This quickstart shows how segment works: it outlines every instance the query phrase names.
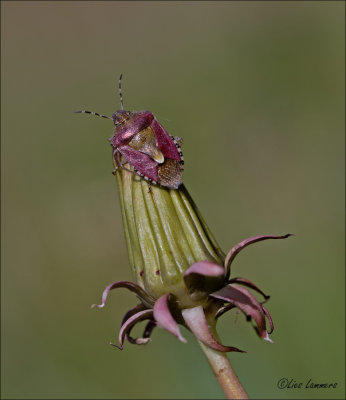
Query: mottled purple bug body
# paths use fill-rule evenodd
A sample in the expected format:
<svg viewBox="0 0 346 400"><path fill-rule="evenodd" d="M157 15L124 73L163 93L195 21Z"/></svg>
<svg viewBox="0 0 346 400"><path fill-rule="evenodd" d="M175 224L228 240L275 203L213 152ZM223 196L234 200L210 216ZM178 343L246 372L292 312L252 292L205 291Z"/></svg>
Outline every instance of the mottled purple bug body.
<svg viewBox="0 0 346 400"><path fill-rule="evenodd" d="M113 159L117 169L127 163L133 167L135 172L147 180L151 183L158 184L165 187L177 189L182 182L183 158L179 143L179 138L175 138L169 135L161 125L157 121L152 113L148 111L130 112L121 110L114 113L112 117L115 125L114 134L109 140L113 148Z"/></svg>
<svg viewBox="0 0 346 400"><path fill-rule="evenodd" d="M126 169L137 174L147 180L149 184L153 183L168 188L176 189L182 184L182 175L184 167L184 161L180 146L182 139L171 136L166 131L155 118L151 112L147 111L132 112L123 110L123 105L121 89L121 75L119 81L119 90L121 101L122 109L114 113L111 118L96 113L92 113L99 116L113 120L115 127L113 135L109 140L113 149L114 173L120 168ZM79 111L77 112L91 113L86 111ZM133 171L128 168L132 167Z"/></svg>

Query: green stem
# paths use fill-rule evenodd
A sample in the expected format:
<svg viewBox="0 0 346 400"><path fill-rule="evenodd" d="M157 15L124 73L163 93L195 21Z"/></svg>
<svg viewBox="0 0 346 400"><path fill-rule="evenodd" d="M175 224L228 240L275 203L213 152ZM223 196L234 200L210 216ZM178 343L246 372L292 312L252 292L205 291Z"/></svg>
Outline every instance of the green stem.
<svg viewBox="0 0 346 400"><path fill-rule="evenodd" d="M234 371L228 359L226 354L215 350L205 345L199 341L199 343L214 373L221 387L225 394L227 399L249 399L248 395L240 382L238 377Z"/></svg>

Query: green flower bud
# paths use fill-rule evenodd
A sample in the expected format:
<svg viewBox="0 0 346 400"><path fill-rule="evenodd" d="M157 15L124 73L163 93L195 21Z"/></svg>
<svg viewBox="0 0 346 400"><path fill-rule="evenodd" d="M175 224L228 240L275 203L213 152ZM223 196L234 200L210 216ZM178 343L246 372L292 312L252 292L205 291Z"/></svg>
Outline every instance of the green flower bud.
<svg viewBox="0 0 346 400"><path fill-rule="evenodd" d="M96 306L101 308L105 306L108 295L111 290L122 287L134 292L142 302L126 313L122 321L119 336L119 346L121 350L125 339L134 344L146 344L150 339L150 335L155 326L163 328L175 335L182 342L187 342L180 332L179 323L190 329L200 342L212 349L222 352L234 351L243 352L235 347L222 345L214 335L217 319L225 312L236 307L243 312L248 320L254 320L256 332L265 340L270 341L269 335L274 327L269 312L263 305L269 298L255 284L244 278L229 278L231 264L238 253L250 244L269 239L283 239L292 235L288 234L281 236L263 235L245 239L232 248L225 257L183 184L177 189L170 189L152 185L130 170L131 166L125 165L115 173L118 184L124 228L131 266L137 283L126 281L117 281L107 286L102 295L102 303ZM142 336L135 339L130 336L133 326L144 319L148 321ZM246 288L256 291L264 297L264 302L259 302ZM266 325L266 318L271 326L268 333Z"/></svg>
<svg viewBox="0 0 346 400"><path fill-rule="evenodd" d="M149 186L145 180L127 170L121 169L116 173L126 240L131 265L136 281L154 301L166 293L170 293L176 296L177 300L182 308L192 306L194 302L184 283L183 276L186 270L193 264L199 261L205 260L222 265L224 260L225 256L210 231L184 185L180 185L179 189L168 189L157 186Z"/></svg>

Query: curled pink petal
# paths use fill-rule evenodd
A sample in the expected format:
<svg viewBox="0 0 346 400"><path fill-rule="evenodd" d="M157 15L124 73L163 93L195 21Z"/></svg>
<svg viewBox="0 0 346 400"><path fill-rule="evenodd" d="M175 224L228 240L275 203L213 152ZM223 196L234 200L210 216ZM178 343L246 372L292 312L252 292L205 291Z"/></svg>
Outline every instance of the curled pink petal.
<svg viewBox="0 0 346 400"><path fill-rule="evenodd" d="M200 261L193 264L188 268L184 274L184 280L187 287L191 292L198 291L207 292L211 292L223 286L225 278L225 271L224 267L209 261Z"/></svg>
<svg viewBox="0 0 346 400"><path fill-rule="evenodd" d="M237 283L246 286L255 290L259 293L265 298L265 302L269 300L270 296L267 295L260 289L254 284L250 281L245 278L233 278L229 281L230 285L232 283Z"/></svg>
<svg viewBox="0 0 346 400"><path fill-rule="evenodd" d="M263 311L269 322L270 327L270 331L267 333L271 334L272 333L274 329L274 325L270 314L269 315L269 311L263 306L262 307Z"/></svg>
<svg viewBox="0 0 346 400"><path fill-rule="evenodd" d="M132 328L137 322L147 319L152 318L153 312L154 311L150 309L146 309L135 314L128 318L121 327L119 334L119 346L116 345L112 343L110 344L122 350L123 348L123 343L126 335Z"/></svg>
<svg viewBox="0 0 346 400"><path fill-rule="evenodd" d="M259 335L263 338L267 338L266 323L263 307L249 291L243 287L232 284L226 286L220 290L209 295L217 299L223 300L232 304L239 308L248 318L253 318L257 326L257 330Z"/></svg>
<svg viewBox="0 0 346 400"><path fill-rule="evenodd" d="M132 331L133 326L128 330L125 336L126 340L133 344L140 345L147 344L151 339L150 337L152 332L156 325L156 324L153 320L149 320L145 327L142 337L134 338L133 339L130 335L131 329Z"/></svg>
<svg viewBox="0 0 346 400"><path fill-rule="evenodd" d="M153 315L158 327L165 329L177 337L181 341L185 343L187 342L185 338L181 335L177 322L174 319L170 311L168 303L169 299L169 294L167 294L162 296L155 302L154 306Z"/></svg>
<svg viewBox="0 0 346 400"><path fill-rule="evenodd" d="M230 250L225 259L224 265L227 271L226 277L227 276L229 276L230 268L232 262L237 254L243 249L250 244L269 239L282 239L287 238L291 236L293 236L293 234L287 234L285 235L280 236L266 235L262 235L249 238L244 240L236 245Z"/></svg>
<svg viewBox="0 0 346 400"><path fill-rule="evenodd" d="M144 306L144 305L140 303L141 304L139 304L132 308L128 311L126 313L123 318L121 322L121 326L131 317L139 312L144 310L148 308Z"/></svg>
<svg viewBox="0 0 346 400"><path fill-rule="evenodd" d="M152 332L156 325L156 324L153 320L149 320L145 327L142 337L134 338L131 335L131 331L134 326L134 325L130 327L127 331L125 335L125 339L129 342L133 344L140 345L146 344L150 341L151 341L150 337Z"/></svg>
<svg viewBox="0 0 346 400"><path fill-rule="evenodd" d="M122 320L121 325L122 326L125 324L128 319L139 312L148 309L141 303L136 306L130 309L124 316ZM133 344L144 344L142 343L137 343L137 339L132 338L130 334L133 326L126 332L125 337L125 339L129 342ZM148 341L147 339L146 343Z"/></svg>
<svg viewBox="0 0 346 400"><path fill-rule="evenodd" d="M213 335L209 328L202 305L192 308L182 310L182 314L186 324L196 337L200 341L206 345L218 351L225 352L235 351L238 352L245 352L235 347L225 346L219 343Z"/></svg>
<svg viewBox="0 0 346 400"><path fill-rule="evenodd" d="M114 289L122 287L126 288L135 293L139 299L145 303L147 305L151 303L152 302L148 295L146 293L140 286L135 283L128 281L117 281L107 286L103 292L102 297L102 303L100 304L93 304L92 303L91 308L98 307L98 308L102 308L105 306L109 292Z"/></svg>
<svg viewBox="0 0 346 400"><path fill-rule="evenodd" d="M149 320L145 327L142 337L134 338L131 335L131 331L134 326L134 325L130 327L127 331L125 335L125 339L130 343L139 345L146 344L151 340L150 338L152 331L156 325L156 324L153 320ZM148 309L142 304L140 304L128 311L125 315L122 321L121 326L133 315L137 313L146 309Z"/></svg>

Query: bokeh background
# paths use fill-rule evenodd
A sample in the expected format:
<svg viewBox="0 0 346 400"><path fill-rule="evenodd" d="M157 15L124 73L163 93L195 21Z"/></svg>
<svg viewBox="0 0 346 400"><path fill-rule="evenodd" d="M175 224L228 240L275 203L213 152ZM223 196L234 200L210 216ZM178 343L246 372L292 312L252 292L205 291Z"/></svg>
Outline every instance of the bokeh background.
<svg viewBox="0 0 346 400"><path fill-rule="evenodd" d="M98 302L105 285L115 280L131 279L109 146L107 139L113 132L111 121L72 113L77 109L88 109L109 115L120 107L116 80L122 74L125 109L150 109L171 134L182 137L186 167L183 180L225 252L241 239L258 234L296 233L294 239L256 244L240 255L233 267L234 275L248 277L272 296L269 305L275 324L274 345L260 341L242 315L228 314L220 320L219 331L224 343L246 349L248 354L229 354L233 365L251 398L344 398L344 90L344 11L345 2L11 2L2 2L2 311L2 399L139 398L223 398L223 394L194 338L184 330L189 345L183 345L166 332L157 329L149 346L126 346L122 352L108 345L115 340L123 313L137 302L126 290L113 293L105 310L89 310L90 303ZM299 382L338 383L337 389L279 389L276 382L283 377Z"/></svg>

